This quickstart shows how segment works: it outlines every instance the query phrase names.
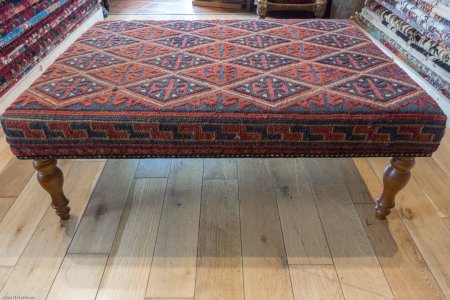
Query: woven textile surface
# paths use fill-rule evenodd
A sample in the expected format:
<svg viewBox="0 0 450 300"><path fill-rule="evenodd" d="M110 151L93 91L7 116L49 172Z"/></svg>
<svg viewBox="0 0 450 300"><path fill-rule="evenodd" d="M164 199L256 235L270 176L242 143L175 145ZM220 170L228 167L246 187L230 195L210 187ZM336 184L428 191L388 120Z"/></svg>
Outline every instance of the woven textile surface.
<svg viewBox="0 0 450 300"><path fill-rule="evenodd" d="M93 11L98 7L98 0L8 0L0 2L0 48L0 96L4 94L10 88L55 47L69 34Z"/></svg>
<svg viewBox="0 0 450 300"><path fill-rule="evenodd" d="M386 56L352 22L345 20L314 20L147 21L100 21L79 39L25 92L4 112L1 122L13 153L20 158L75 157L162 157L329 156L428 156L437 148L444 132L446 117L435 102Z"/></svg>

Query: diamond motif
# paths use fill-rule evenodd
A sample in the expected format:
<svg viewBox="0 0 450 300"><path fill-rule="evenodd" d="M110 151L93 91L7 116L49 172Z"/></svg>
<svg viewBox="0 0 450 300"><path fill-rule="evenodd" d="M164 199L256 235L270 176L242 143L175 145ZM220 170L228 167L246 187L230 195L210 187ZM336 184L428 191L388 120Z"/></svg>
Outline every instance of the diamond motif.
<svg viewBox="0 0 450 300"><path fill-rule="evenodd" d="M58 100L62 101L73 98L79 96L93 93L107 88L107 86L102 85L85 77L79 76L52 82L36 86L35 87L37 90L49 96Z"/></svg>
<svg viewBox="0 0 450 300"><path fill-rule="evenodd" d="M219 60L226 59L238 56L245 54L250 53L255 50L245 48L240 46L228 43L213 43L215 44L210 44L202 46L189 50L189 52L204 56L207 56Z"/></svg>
<svg viewBox="0 0 450 300"><path fill-rule="evenodd" d="M270 50L271 52L275 52L277 53L286 55L290 57L294 57L304 59L311 59L335 52L335 49L323 47L306 43L299 42L295 42L280 46Z"/></svg>
<svg viewBox="0 0 450 300"><path fill-rule="evenodd" d="M139 22L127 21L113 21L109 23L104 22L96 25L94 26L97 28L102 28L100 29L108 30L114 32L120 32L132 30L142 28L148 26L143 23Z"/></svg>
<svg viewBox="0 0 450 300"><path fill-rule="evenodd" d="M156 41L154 42L160 44L175 48L182 49L188 48L190 47L208 43L213 42L213 40L205 38L189 35L181 35L174 37L170 37Z"/></svg>
<svg viewBox="0 0 450 300"><path fill-rule="evenodd" d="M167 28L174 29L186 32L189 32L209 27L215 27L216 25L208 23L195 21L179 21L177 22L176 22L164 25L161 27Z"/></svg>
<svg viewBox="0 0 450 300"><path fill-rule="evenodd" d="M143 61L143 62L148 64L155 65L174 71L193 67L209 63L211 62L211 60L204 58L190 55L182 53L175 53L177 54L166 55L168 56L158 57Z"/></svg>
<svg viewBox="0 0 450 300"><path fill-rule="evenodd" d="M269 101L273 103L286 98L302 92L309 89L309 87L300 84L282 80L274 77L268 76L263 77L255 80L248 81L237 86L231 88L232 90L264 100Z"/></svg>
<svg viewBox="0 0 450 300"><path fill-rule="evenodd" d="M145 79L150 79L155 77L160 76L166 73L152 68L140 65L133 63L128 63L126 64L122 64L118 66L114 66L107 68L100 69L89 73L91 75L114 84L121 85L132 83L138 81Z"/></svg>
<svg viewBox="0 0 450 300"><path fill-rule="evenodd" d="M344 28L350 26L347 24L343 23L334 21L320 20L315 20L313 21L300 23L298 26L312 29L316 29L324 31L333 31L335 30Z"/></svg>
<svg viewBox="0 0 450 300"><path fill-rule="evenodd" d="M347 94L363 97L366 99L378 101L382 102L386 102L396 98L407 94L415 90L415 88L408 86L395 82L391 82L385 79L381 79L376 77L371 77L364 75L360 77L349 81L334 87L333 88L334 90L346 93Z"/></svg>
<svg viewBox="0 0 450 300"><path fill-rule="evenodd" d="M265 32L265 34L273 35L285 38L299 40L316 35L320 34L324 33L323 32L315 30L305 30L304 28L294 27L289 26L289 27L276 28Z"/></svg>
<svg viewBox="0 0 450 300"><path fill-rule="evenodd" d="M413 84L415 84L415 82L399 67L395 64L391 63L391 64L385 66L377 69L370 72L370 74L376 75L385 78L389 78L408 83Z"/></svg>
<svg viewBox="0 0 450 300"><path fill-rule="evenodd" d="M221 86L234 82L238 80L242 80L252 76L254 76L258 73L249 70L232 65L222 64L216 64L218 65L207 66L183 72L183 74L200 80L209 82Z"/></svg>
<svg viewBox="0 0 450 300"><path fill-rule="evenodd" d="M270 46L288 42L290 41L287 39L260 34L256 34L258 35L247 36L231 40L229 42L236 43L256 48L265 48Z"/></svg>
<svg viewBox="0 0 450 300"><path fill-rule="evenodd" d="M61 66L55 64L51 66L34 82L36 83L47 82L58 78L75 75L76 73L70 70L66 69Z"/></svg>
<svg viewBox="0 0 450 300"><path fill-rule="evenodd" d="M69 49L64 52L64 55L57 59L58 61L62 59L62 58L66 58L72 56L85 54L94 51L84 45L82 46L78 44L73 44L73 45L69 47Z"/></svg>
<svg viewBox="0 0 450 300"><path fill-rule="evenodd" d="M207 28L197 31L196 34L209 37L218 40L222 40L230 38L234 38L249 34L250 33L241 30L228 27L216 26L218 27Z"/></svg>
<svg viewBox="0 0 450 300"><path fill-rule="evenodd" d="M108 66L124 62L124 60L119 59L112 56L101 53L91 53L91 54L80 56L78 56L61 61L64 64L70 66L75 67L82 70L88 70L95 69L99 67Z"/></svg>
<svg viewBox="0 0 450 300"><path fill-rule="evenodd" d="M321 44L326 46L338 48L346 48L366 41L351 36L335 34L328 34L320 36L311 38L306 40L307 41L313 43Z"/></svg>
<svg viewBox="0 0 450 300"><path fill-rule="evenodd" d="M248 31L257 32L273 28L280 27L281 25L274 23L265 21L253 20L247 20L249 21L244 21L228 25L232 27L243 29Z"/></svg>
<svg viewBox="0 0 450 300"><path fill-rule="evenodd" d="M289 67L275 73L275 74L289 78L294 78L313 85L321 86L335 82L350 76L355 73L351 72L317 64L304 64L302 65L293 67Z"/></svg>
<svg viewBox="0 0 450 300"><path fill-rule="evenodd" d="M380 57L384 56L384 55L383 51L378 48L374 47L373 46L371 43L368 43L351 49L352 52L356 52L369 55Z"/></svg>
<svg viewBox="0 0 450 300"><path fill-rule="evenodd" d="M255 68L263 70L268 70L276 68L284 65L291 64L298 61L293 59L268 53L258 53L253 55L240 58L236 60L230 62L235 63L241 65Z"/></svg>
<svg viewBox="0 0 450 300"><path fill-rule="evenodd" d="M209 87L193 82L189 82L182 78L174 76L169 76L171 77L167 77L155 80L147 81L138 85L134 86L128 87L128 89L139 94L146 96L159 101L166 102L195 94L201 92L211 89Z"/></svg>
<svg viewBox="0 0 450 300"><path fill-rule="evenodd" d="M379 64L385 63L385 61L377 58L356 53L344 52L316 61L325 64L332 65L346 68L354 70L364 70Z"/></svg>
<svg viewBox="0 0 450 300"><path fill-rule="evenodd" d="M143 40L152 40L164 37L179 35L179 32L175 31L176 30L165 29L158 27L153 26L150 26L146 27L135 30L122 33L124 35L125 35Z"/></svg>
<svg viewBox="0 0 450 300"><path fill-rule="evenodd" d="M130 39L126 37L118 35L103 35L103 36L83 40L80 42L100 49L102 49L109 48L115 46L125 45L127 44L136 43L137 41L133 39Z"/></svg>
<svg viewBox="0 0 450 300"><path fill-rule="evenodd" d="M155 56L169 53L174 51L172 49L158 45L154 45L150 43L137 43L120 47L116 47L106 50L107 52L130 59L150 58Z"/></svg>

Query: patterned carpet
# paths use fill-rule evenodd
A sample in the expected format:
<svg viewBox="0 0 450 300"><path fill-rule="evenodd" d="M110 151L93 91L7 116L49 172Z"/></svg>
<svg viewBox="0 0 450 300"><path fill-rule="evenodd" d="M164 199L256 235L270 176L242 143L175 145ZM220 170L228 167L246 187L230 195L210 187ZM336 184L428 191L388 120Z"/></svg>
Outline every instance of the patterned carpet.
<svg viewBox="0 0 450 300"><path fill-rule="evenodd" d="M435 102L369 40L350 20L316 20L136 21L106 21L98 23L73 44L32 86L15 101L2 117L2 124L14 154L21 158L56 157L222 156L349 156L430 155L437 147L444 132L446 118Z"/></svg>

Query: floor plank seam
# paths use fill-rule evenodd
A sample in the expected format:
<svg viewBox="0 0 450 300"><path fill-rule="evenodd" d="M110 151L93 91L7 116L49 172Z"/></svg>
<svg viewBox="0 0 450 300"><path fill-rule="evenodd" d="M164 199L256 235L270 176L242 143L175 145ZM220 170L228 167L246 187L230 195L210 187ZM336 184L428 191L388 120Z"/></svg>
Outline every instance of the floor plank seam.
<svg viewBox="0 0 450 300"><path fill-rule="evenodd" d="M161 206L160 216L155 236L155 242L153 246L152 257L152 261L149 267L151 269L148 273L147 283L145 286L145 291L144 295L147 295L147 292L149 284L151 272L153 265L154 260L154 256L157 244L157 240L159 232L162 216L162 212L164 211L164 207L166 204L166 199L167 189L169 185L170 172L172 168L173 163L173 159L170 159L170 161L169 170L163 197L163 202ZM147 297L144 298L147 299Z"/></svg>

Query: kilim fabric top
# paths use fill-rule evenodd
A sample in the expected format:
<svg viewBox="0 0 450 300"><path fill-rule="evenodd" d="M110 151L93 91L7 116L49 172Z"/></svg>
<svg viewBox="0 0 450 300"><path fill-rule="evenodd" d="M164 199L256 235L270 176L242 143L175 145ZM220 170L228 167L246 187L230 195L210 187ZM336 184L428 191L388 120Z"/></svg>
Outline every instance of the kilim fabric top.
<svg viewBox="0 0 450 300"><path fill-rule="evenodd" d="M79 39L25 92L2 115L2 125L14 154L20 158L104 157L206 157L317 156L428 156L437 148L444 133L446 117L435 102L359 30L350 20L303 20L125 21L106 21L98 23Z"/></svg>

